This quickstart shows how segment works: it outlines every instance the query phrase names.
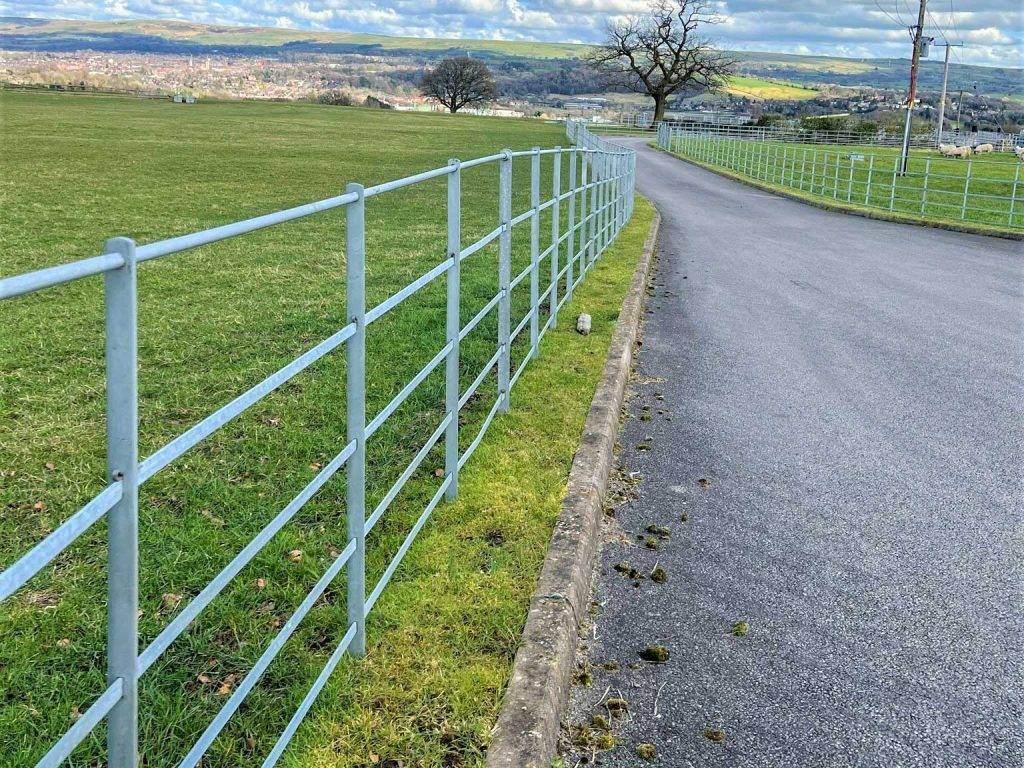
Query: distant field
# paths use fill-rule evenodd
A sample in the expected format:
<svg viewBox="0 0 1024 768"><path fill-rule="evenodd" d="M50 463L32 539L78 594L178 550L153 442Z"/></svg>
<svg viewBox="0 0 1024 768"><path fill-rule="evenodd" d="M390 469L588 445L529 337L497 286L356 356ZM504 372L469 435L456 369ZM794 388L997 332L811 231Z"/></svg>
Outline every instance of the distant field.
<svg viewBox="0 0 1024 768"><path fill-rule="evenodd" d="M1020 164L1011 153L995 153L978 156L973 161L945 158L935 151L919 150L912 152L906 176L893 175L899 149L880 147L795 144L791 143L721 140L677 139L673 147L676 154L747 176L772 186L788 188L801 195L855 208L888 211L904 218L940 222L961 222L996 231L1019 231L1024 228L1024 184L1021 180Z"/></svg>
<svg viewBox="0 0 1024 768"><path fill-rule="evenodd" d="M567 317L513 395L513 415L499 420L467 468L459 501L438 508L370 618L366 662L342 664L283 765L343 768L384 764L437 768L480 764L615 317L651 214L641 207L637 225L595 270L577 297L594 316L595 334L579 337ZM560 126L528 121L414 114L309 105L205 102L188 107L160 101L0 92L4 139L0 147L0 276L97 254L106 238L121 234L147 242L338 194L350 180L372 184L502 149L567 144ZM140 266L140 453L145 455L345 324L344 213L333 211ZM281 508L345 442L344 360L338 353L328 356L146 483L140 500L142 647ZM0 570L10 564L102 487L104 472L102 281L95 278L0 304ZM174 766L345 541L344 478L335 477L142 678L142 748L147 766ZM0 608L0 766L31 766L104 686L105 529L100 524ZM313 610L204 760L205 768L249 765L262 760L346 627L342 580ZM368 201L368 303L371 307L445 258L445 182L437 180ZM370 327L368 413L372 418L444 343L444 280L440 280ZM435 372L378 432L368 446L368 507L374 506L442 418L444 377ZM427 458L368 542L368 583L372 586L437 485L437 452ZM463 173L465 242L495 227L497 170L485 165ZM470 318L496 290L496 251L489 246L463 263L463 318ZM493 312L462 344L464 383L491 357L496 330ZM474 435L495 387L488 382L463 413L465 442ZM527 162L515 162L515 214L528 206ZM75 766L103 764L102 741L92 738L76 755ZM514 274L529 261L527 227L514 235ZM530 291L526 280L513 292L513 323L522 316ZM293 548L305 553L298 565L284 557Z"/></svg>
<svg viewBox="0 0 1024 768"><path fill-rule="evenodd" d="M820 92L816 90L796 84L775 81L757 77L747 76L735 76L730 79L726 90L731 93L750 97L762 100L806 100L815 98Z"/></svg>

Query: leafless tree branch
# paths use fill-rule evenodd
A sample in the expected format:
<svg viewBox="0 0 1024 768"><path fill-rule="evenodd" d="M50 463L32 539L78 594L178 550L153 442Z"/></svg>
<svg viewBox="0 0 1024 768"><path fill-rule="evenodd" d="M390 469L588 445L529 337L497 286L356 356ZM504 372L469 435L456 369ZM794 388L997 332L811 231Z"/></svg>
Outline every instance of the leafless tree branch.
<svg viewBox="0 0 1024 768"><path fill-rule="evenodd" d="M608 23L605 44L594 49L587 57L588 64L606 76L606 83L620 85L650 96L655 102L655 120L662 120L669 97L685 89L699 89L714 93L722 88L734 70L736 61L717 49L700 31L703 27L717 24L723 21L707 0L653 0L649 13L642 17L629 17L622 21Z"/></svg>
<svg viewBox="0 0 1024 768"><path fill-rule="evenodd" d="M466 105L490 101L497 97L497 89L491 72L483 62L464 56L444 59L422 77L420 88L422 94L440 102L453 114Z"/></svg>

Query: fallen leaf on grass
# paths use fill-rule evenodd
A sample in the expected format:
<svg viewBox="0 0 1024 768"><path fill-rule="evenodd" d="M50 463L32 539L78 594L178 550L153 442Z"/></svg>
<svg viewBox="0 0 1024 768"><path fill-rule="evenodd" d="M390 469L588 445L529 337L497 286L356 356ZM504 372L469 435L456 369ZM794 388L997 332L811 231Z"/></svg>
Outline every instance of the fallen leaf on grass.
<svg viewBox="0 0 1024 768"><path fill-rule="evenodd" d="M231 694L238 676L234 674L230 674L223 679L218 687L217 692L217 696L225 696Z"/></svg>
<svg viewBox="0 0 1024 768"><path fill-rule="evenodd" d="M161 598L163 607L168 610L172 610L176 609L184 597L180 594L172 593L164 593Z"/></svg>

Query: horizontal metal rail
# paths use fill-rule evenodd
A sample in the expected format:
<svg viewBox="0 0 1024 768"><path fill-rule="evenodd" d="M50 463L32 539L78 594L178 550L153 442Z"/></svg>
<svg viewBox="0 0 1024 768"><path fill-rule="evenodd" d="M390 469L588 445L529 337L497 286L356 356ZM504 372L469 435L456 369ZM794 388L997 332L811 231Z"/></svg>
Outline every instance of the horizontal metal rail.
<svg viewBox="0 0 1024 768"><path fill-rule="evenodd" d="M144 245L120 237L108 241L100 255L0 280L0 299L10 299L70 282L104 275L107 307L108 462L113 482L0 574L0 601L14 595L97 522L108 517L109 556L108 683L104 692L37 762L39 766L58 766L106 719L110 768L138 768L138 681L256 556L343 467L346 471L348 544L307 594L179 764L195 767L319 598L345 568L349 618L346 631L262 764L267 768L277 763L343 655L365 652L365 618L376 605L417 536L443 498L457 494L457 476L482 441L497 415L508 408L509 396L561 308L631 216L635 178L635 153L591 134L581 123L566 124L574 146L501 152L368 187L350 184L342 195ZM135 340L138 264L334 209L345 209L347 320L343 327L139 461ZM138 653L137 513L139 487L207 437L322 358L344 345L347 359L346 400L348 435L343 448L174 616L145 649ZM433 180L447 180L449 253L444 260L371 309L365 308L365 200ZM447 286L447 341L373 419L366 421L366 329L444 275ZM444 361L446 404L444 416L367 517L365 506L366 466L365 445ZM365 592L365 536L375 528L430 453L443 442L446 455L444 476L367 596ZM490 232L464 247L460 242L461 172L490 163L499 166L499 220ZM466 324L459 323L461 262L497 242L499 289ZM494 353L466 389L459 391L459 344L496 310L499 323ZM496 369L499 391L466 449L459 451L460 414ZM530 161L531 207L512 217L512 162ZM511 279L511 230L523 223L530 226L530 264ZM531 306L513 325L510 318L512 289L529 281ZM540 199L540 162L552 162L554 184L550 195ZM551 237L541 244L539 221L546 211L552 222ZM512 348L527 350L510 377ZM562 159L569 158L570 183L561 185ZM549 316L540 327L542 303Z"/></svg>
<svg viewBox="0 0 1024 768"><path fill-rule="evenodd" d="M138 674L140 678L172 643L229 583L327 482L353 455L356 445L351 442L319 471L315 477L248 543L168 625L140 655L138 661Z"/></svg>
<svg viewBox="0 0 1024 768"><path fill-rule="evenodd" d="M195 768L213 741L259 680L271 662L275 658L298 625L342 569L349 561L356 549L355 542L351 541L336 558L282 627L251 669L231 695L220 711L180 763L180 768Z"/></svg>
<svg viewBox="0 0 1024 768"><path fill-rule="evenodd" d="M143 483L190 449L268 394L290 380L352 337L356 326L350 324L311 349L198 423L181 435L168 443L141 463L139 469L139 484Z"/></svg>
<svg viewBox="0 0 1024 768"><path fill-rule="evenodd" d="M122 499L122 487L119 482L109 486L63 523L52 533L7 569L0 574L0 602L13 594L117 504Z"/></svg>

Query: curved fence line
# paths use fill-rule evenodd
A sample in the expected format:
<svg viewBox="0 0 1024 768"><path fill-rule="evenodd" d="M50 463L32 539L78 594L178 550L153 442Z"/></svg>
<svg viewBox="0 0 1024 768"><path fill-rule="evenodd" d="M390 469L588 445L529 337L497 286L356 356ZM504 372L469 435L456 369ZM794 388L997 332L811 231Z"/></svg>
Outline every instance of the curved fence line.
<svg viewBox="0 0 1024 768"><path fill-rule="evenodd" d="M902 131L894 133L879 129L863 131L847 130L819 130L800 127L778 126L766 126L694 120L667 119L656 123L595 123L588 125L592 131L604 135L634 135L654 133L663 126L701 136L714 136L761 141L773 141L806 144L827 144L900 147L903 139ZM967 132L944 131L940 139L934 130L911 135L911 146L917 148L934 148L939 142L971 147L991 143L995 152L1013 152L1015 147L1024 146L1024 133L1004 134L989 131Z"/></svg>
<svg viewBox="0 0 1024 768"><path fill-rule="evenodd" d="M196 765L317 599L344 569L348 599L347 631L262 765L275 764L344 653L365 653L365 620L439 501L457 496L459 472L481 441L496 414L509 410L509 393L530 360L538 356L540 339L556 323L558 312L632 215L636 154L591 134L581 123L568 122L567 131L575 146L501 153L445 166L368 188L351 183L342 195L142 246L124 237L110 239L101 255L0 280L0 301L91 276L103 275L105 283L108 487L0 575L0 601L12 596L98 520L108 520L107 688L36 764L57 767L105 719L110 768L136 768L138 761L138 680L263 547L343 466L347 474L346 499L348 542L182 760L183 768ZM139 462L138 452L137 331L138 264L335 208L345 208L347 325ZM138 494L140 485L240 414L319 359L343 346L346 354L347 445L209 582L141 654L138 647ZM447 259L374 308L365 307L366 199L440 177L447 178ZM369 422L366 416L366 326L441 276L446 278L446 342L429 363ZM366 513L366 440L442 362L445 370L445 417L368 519ZM445 472L435 492L369 595L365 583L365 537L432 448L444 441ZM485 164L498 164L498 227L478 241L464 246L461 235L461 170ZM460 318L460 264L495 239L498 243L498 291L468 324ZM496 353L465 392L459 382L459 342L491 311L498 311ZM473 442L460 454L458 414L496 365L498 394ZM517 157L530 163L530 208L516 216L512 211L512 163ZM519 223L530 225L530 266L513 280L511 275L512 229ZM529 279L531 307L513 331L510 316L512 287ZM529 329L529 351L513 374L510 353L515 337ZM541 165L546 159L552 166L552 195L541 201ZM541 250L540 215L551 208L550 244ZM548 262L550 279L541 291L541 264ZM546 305L549 317L541 327L541 311ZM561 222L562 203L567 207L567 222Z"/></svg>
<svg viewBox="0 0 1024 768"><path fill-rule="evenodd" d="M658 146L671 152L764 181L816 196L859 206L943 220L967 221L1011 229L1024 229L1024 205L1020 163L992 162L934 157L911 156L907 171L900 174L899 155L852 152L848 149L791 145L698 134L662 125L658 131Z"/></svg>

